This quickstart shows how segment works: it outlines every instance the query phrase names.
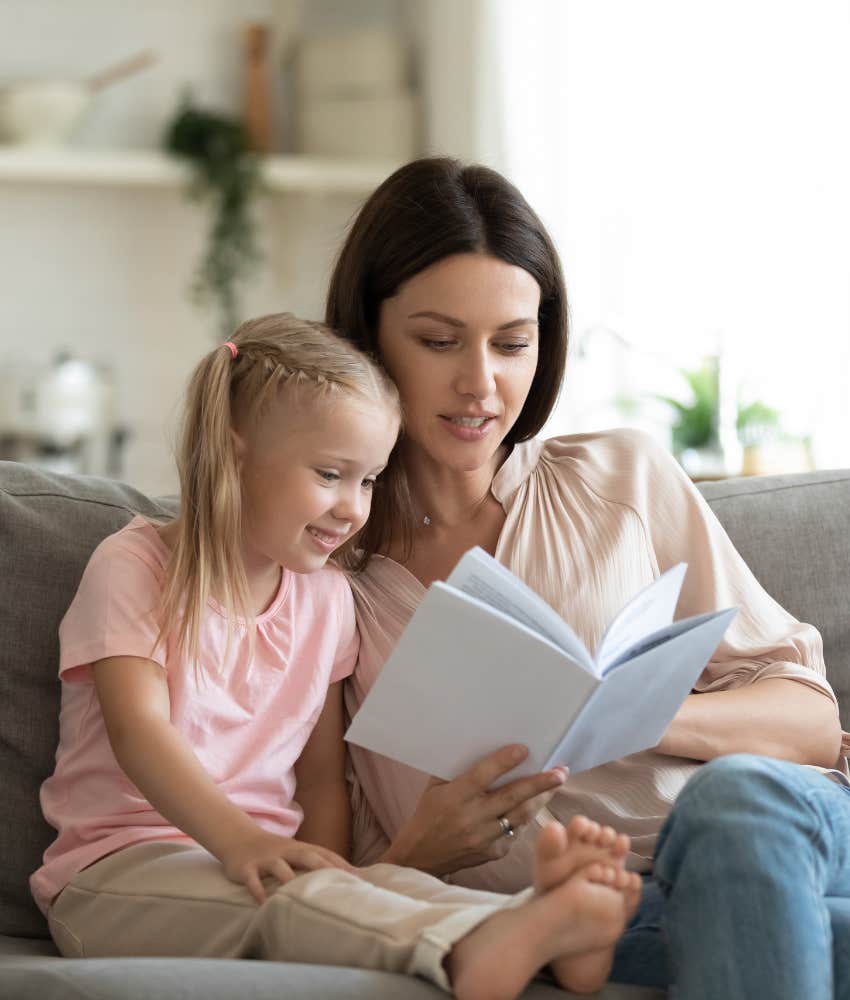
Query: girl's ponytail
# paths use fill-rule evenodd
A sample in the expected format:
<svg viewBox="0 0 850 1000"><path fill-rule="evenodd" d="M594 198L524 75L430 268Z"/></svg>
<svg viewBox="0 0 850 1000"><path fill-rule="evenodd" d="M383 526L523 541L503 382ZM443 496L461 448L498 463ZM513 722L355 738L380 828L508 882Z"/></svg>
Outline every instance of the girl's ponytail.
<svg viewBox="0 0 850 1000"><path fill-rule="evenodd" d="M248 592L241 556L241 491L232 420L232 389L236 365L245 361L233 354L228 344L223 344L204 358L195 370L188 387L177 460L180 483L181 507L172 557L168 569L161 607L161 636L167 637L197 662L201 621L213 593L223 605L245 620L249 619Z"/></svg>

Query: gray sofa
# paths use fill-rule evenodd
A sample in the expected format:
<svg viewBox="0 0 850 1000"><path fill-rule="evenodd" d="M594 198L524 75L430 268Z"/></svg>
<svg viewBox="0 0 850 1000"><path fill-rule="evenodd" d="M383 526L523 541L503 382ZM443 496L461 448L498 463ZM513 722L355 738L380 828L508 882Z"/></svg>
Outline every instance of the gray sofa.
<svg viewBox="0 0 850 1000"><path fill-rule="evenodd" d="M151 515L174 512L172 502L149 499L128 486L96 479L48 474L21 465L0 462L0 845L0 997L44 1000L89 997L234 998L433 998L443 995L429 984L391 974L292 964L198 959L66 960L56 956L45 922L29 896L27 882L52 834L39 811L38 788L52 768L57 736L59 689L57 678L57 626L72 596L89 554L101 538L123 525L136 512ZM822 631L830 679L841 701L844 726L850 721L850 470L705 483L701 489L747 562L770 593L800 619L814 623ZM610 986L599 995L611 1000L646 1000L662 996L657 991ZM537 981L525 993L530 998L565 997L564 993Z"/></svg>

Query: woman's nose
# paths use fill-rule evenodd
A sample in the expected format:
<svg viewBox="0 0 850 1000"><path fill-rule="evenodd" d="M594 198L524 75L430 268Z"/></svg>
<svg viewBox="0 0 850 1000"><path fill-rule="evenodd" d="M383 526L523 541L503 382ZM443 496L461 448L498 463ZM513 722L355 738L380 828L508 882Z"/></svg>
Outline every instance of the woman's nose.
<svg viewBox="0 0 850 1000"><path fill-rule="evenodd" d="M468 353L461 356L455 382L456 390L463 395L470 395L477 399L485 399L495 391L495 381L492 361L485 349Z"/></svg>

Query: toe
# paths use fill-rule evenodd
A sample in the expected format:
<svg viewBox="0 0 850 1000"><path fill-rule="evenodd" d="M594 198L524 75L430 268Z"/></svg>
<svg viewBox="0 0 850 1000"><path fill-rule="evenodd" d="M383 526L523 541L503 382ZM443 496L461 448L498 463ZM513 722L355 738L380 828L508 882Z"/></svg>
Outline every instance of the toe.
<svg viewBox="0 0 850 1000"><path fill-rule="evenodd" d="M582 815L575 815L569 821L567 825L567 836L570 843L587 839L589 829L597 825Z"/></svg>
<svg viewBox="0 0 850 1000"><path fill-rule="evenodd" d="M555 859L561 856L567 848L567 832L562 824L558 822L553 822L546 825L539 835L537 843L537 856L539 861L544 863Z"/></svg>

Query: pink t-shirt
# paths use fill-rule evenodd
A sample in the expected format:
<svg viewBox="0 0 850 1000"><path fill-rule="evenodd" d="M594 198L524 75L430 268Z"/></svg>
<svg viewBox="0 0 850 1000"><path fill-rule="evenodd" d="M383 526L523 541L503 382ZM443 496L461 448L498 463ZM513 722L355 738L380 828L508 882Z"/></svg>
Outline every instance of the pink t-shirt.
<svg viewBox="0 0 850 1000"><path fill-rule="evenodd" d="M228 626L220 607L211 601L200 638L201 678L196 681L192 662L167 648L156 647L157 613L169 551L153 525L137 516L123 529L103 541L93 553L73 601L60 626L60 677L62 681L60 735L55 772L41 786L43 815L59 832L29 884L42 911L79 871L115 850L148 840L189 840L151 806L120 768L110 746L94 685L91 664L105 657L130 656L152 659L167 671L172 723L189 743L203 766L229 798L265 829L285 837L294 835L303 815L294 799L296 762L321 712L329 685L351 674L360 647L351 592L343 574L331 566L308 576L284 570L277 595L257 621L253 658L249 661L248 629L237 624L225 662Z"/></svg>

